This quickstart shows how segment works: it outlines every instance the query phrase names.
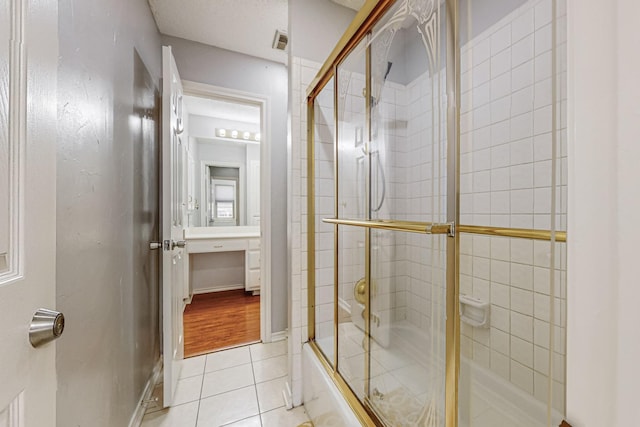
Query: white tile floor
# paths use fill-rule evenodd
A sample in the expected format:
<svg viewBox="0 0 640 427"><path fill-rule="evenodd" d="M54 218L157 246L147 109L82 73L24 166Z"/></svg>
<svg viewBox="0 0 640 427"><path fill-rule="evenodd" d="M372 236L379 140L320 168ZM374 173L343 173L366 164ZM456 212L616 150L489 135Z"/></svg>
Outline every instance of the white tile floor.
<svg viewBox="0 0 640 427"><path fill-rule="evenodd" d="M275 343L251 345L218 352L185 360L175 396L175 405L168 409L148 408L141 427L211 427L224 426L247 427L296 427L309 420L302 406L286 411L282 392L285 386L287 369L286 341L280 341Z"/></svg>

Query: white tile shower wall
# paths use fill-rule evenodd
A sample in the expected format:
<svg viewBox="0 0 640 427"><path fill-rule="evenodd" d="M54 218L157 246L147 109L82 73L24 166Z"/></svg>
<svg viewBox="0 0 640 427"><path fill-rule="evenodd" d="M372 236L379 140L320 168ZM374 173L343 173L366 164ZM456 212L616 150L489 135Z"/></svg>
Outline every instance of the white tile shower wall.
<svg viewBox="0 0 640 427"><path fill-rule="evenodd" d="M461 105L461 223L465 224L544 229L551 229L552 195L553 78L556 78L556 206L556 229L566 230L566 26L565 4L560 0L556 1L556 74L553 73L552 24L552 0L535 0L525 4L463 46L461 57L462 84ZM461 347L463 354L496 373L542 401L546 401L548 394L550 332L554 335L552 370L554 407L562 412L564 405L564 389L566 244L557 244L555 250L554 283L554 320L552 326L550 312L550 242L463 235L461 239L460 264L460 291L491 302L491 328L483 329L462 325Z"/></svg>

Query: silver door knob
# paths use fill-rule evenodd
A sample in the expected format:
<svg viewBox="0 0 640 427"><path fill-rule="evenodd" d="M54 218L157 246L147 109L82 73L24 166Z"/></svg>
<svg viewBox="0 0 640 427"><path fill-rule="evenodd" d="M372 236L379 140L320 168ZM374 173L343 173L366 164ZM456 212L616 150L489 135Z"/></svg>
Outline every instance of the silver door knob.
<svg viewBox="0 0 640 427"><path fill-rule="evenodd" d="M149 244L149 248L150 250L154 250L162 248L162 243L160 242L150 242Z"/></svg>
<svg viewBox="0 0 640 427"><path fill-rule="evenodd" d="M182 240L183 241L172 241L172 249L175 249L176 247L183 248L186 246L186 241Z"/></svg>
<svg viewBox="0 0 640 427"><path fill-rule="evenodd" d="M64 330L65 322L64 315L59 312L42 308L39 308L33 316L30 326L29 333L29 339L32 346L36 348L56 339L61 336Z"/></svg>

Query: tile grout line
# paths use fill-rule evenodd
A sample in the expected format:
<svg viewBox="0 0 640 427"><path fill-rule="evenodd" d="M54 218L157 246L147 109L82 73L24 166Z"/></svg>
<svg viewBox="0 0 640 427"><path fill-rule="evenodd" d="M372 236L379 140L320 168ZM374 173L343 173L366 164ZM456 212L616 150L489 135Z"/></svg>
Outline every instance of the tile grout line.
<svg viewBox="0 0 640 427"><path fill-rule="evenodd" d="M257 385L256 381L254 365L253 356L251 351L251 347L250 345L248 349L249 353L251 366L254 385L254 390L256 398L256 401L258 409L258 416L260 424L261 427L263 426L262 422L261 409L257 391Z"/></svg>
<svg viewBox="0 0 640 427"><path fill-rule="evenodd" d="M199 397L198 402L198 407L196 413L196 422L194 427L197 427L199 419L199 412L201 404L203 387L205 375L206 375L206 368L207 356L205 356L204 361L204 365L202 371L202 379Z"/></svg>

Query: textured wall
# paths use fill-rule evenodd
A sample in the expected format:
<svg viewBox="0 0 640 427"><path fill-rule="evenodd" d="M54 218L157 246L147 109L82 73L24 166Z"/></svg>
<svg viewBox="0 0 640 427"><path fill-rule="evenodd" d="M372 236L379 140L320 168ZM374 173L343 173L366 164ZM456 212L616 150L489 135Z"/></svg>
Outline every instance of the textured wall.
<svg viewBox="0 0 640 427"><path fill-rule="evenodd" d="M59 29L60 57L58 78L57 203L57 306L67 317L67 330L57 346L58 395L57 426L97 426L111 427L127 425L159 354L157 253L148 251L148 242L158 236L158 175L157 92L161 61L160 37L145 0L116 0L108 2L93 0L61 0L59 4Z"/></svg>
<svg viewBox="0 0 640 427"><path fill-rule="evenodd" d="M287 327L287 262L286 257L287 239L286 213L287 193L286 175L287 155L287 68L281 64L178 38L163 36L163 44L172 46L179 72L182 79L268 96L270 100L270 121L269 125L271 134L270 148L271 168L271 250L272 332L284 331Z"/></svg>

